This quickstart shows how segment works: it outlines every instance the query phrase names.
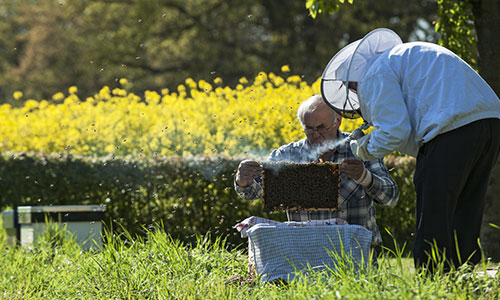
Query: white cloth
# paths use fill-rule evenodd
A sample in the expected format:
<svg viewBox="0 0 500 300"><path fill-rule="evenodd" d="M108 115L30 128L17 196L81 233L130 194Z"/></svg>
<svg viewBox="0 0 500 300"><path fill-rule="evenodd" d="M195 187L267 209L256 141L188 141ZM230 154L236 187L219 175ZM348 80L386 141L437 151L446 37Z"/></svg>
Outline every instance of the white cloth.
<svg viewBox="0 0 500 300"><path fill-rule="evenodd" d="M280 227L287 227L294 226L298 227L311 226L340 225L347 225L348 223L347 221L341 218L336 218L317 220L310 220L301 222L293 221L281 222L260 217L252 216L240 222L233 227L240 233L242 238L248 238L247 231L254 226L260 224L265 224Z"/></svg>
<svg viewBox="0 0 500 300"><path fill-rule="evenodd" d="M371 133L371 137L367 146L368 153L375 157L382 157L396 150L415 157L421 145L431 140L438 135L465 125L477 120L488 118L500 118L500 100L487 83L467 64L452 52L438 45L422 42L414 42L398 45L382 53L371 63L358 87L358 96L360 100L360 108L364 119L372 124L375 128Z"/></svg>
<svg viewBox="0 0 500 300"><path fill-rule="evenodd" d="M302 222L278 222L254 217L250 217L254 220L246 220L242 222L244 226L235 226L238 230L244 229L249 239L249 253L261 280L266 281L272 281L279 278L287 281L310 271L333 271L340 267L353 267L357 269L361 266L367 266L369 255L372 232L361 225L335 225L340 222L344 220L337 219ZM322 225L317 222L326 222L331 225ZM247 224L253 224L249 228Z"/></svg>

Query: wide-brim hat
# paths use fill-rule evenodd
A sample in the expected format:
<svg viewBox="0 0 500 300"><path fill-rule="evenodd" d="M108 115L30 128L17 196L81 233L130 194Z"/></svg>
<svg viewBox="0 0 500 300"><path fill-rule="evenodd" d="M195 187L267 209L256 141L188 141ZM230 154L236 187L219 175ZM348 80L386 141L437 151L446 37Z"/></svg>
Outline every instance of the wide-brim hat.
<svg viewBox="0 0 500 300"><path fill-rule="evenodd" d="M389 29L383 28L379 28L370 32L361 39L351 43L340 50L330 61L323 72L321 80L321 93L325 102L338 113L347 118L356 118L361 115L357 92L353 89L349 89L349 82L361 82L367 70L374 58L383 52L403 43L401 39L396 33Z"/></svg>

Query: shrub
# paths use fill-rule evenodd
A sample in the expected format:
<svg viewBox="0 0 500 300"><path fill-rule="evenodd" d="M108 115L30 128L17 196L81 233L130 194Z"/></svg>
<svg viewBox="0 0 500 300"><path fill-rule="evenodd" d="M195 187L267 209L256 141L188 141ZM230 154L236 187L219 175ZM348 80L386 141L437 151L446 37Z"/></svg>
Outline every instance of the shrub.
<svg viewBox="0 0 500 300"><path fill-rule="evenodd" d="M2 209L24 205L58 205L99 204L106 205L106 218L108 223L119 223L132 234L143 234L143 229L158 223L163 223L165 230L175 238L188 242L195 241L195 234L213 233L214 237L220 235L228 236L228 243L235 245L244 242L232 227L239 221L249 216L261 216L285 221L284 213L262 214L260 200L250 201L241 200L234 191L233 180L240 158L221 156L174 157L153 156L149 157L136 156L119 157L88 157L63 154L15 153L4 153L0 158L0 205ZM378 223L381 228L387 227L401 243L409 239L414 226L413 208L415 199L412 184L410 180L414 165L413 160L402 157L388 157L387 165L399 185L401 195L397 207L389 209L378 209ZM386 244L391 241L386 235ZM118 224L113 224L113 228L119 228Z"/></svg>

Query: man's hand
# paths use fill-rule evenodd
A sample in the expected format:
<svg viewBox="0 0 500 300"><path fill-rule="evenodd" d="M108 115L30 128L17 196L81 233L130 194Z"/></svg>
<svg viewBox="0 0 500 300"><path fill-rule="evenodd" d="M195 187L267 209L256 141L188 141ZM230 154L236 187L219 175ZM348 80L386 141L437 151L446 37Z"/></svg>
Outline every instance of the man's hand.
<svg viewBox="0 0 500 300"><path fill-rule="evenodd" d="M342 176L354 179L355 180L359 180L361 177L363 173L365 168L363 163L361 160L357 159L344 159L340 166L340 171Z"/></svg>
<svg viewBox="0 0 500 300"><path fill-rule="evenodd" d="M248 182L260 176L263 170L262 166L257 162L256 161L248 160L244 160L239 164L237 173L236 174L236 182L239 186L244 187L248 185Z"/></svg>
<svg viewBox="0 0 500 300"><path fill-rule="evenodd" d="M342 176L354 179L356 183L360 184L366 188L372 187L373 179L372 175L369 170L365 168L364 164L361 160L357 159L344 159L340 166L340 171Z"/></svg>

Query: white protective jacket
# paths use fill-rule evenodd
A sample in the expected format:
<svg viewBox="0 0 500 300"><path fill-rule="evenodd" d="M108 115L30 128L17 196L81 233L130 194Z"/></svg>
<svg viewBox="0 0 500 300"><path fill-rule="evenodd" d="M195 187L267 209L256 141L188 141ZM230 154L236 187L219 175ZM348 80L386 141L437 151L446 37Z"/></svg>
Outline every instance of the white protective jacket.
<svg viewBox="0 0 500 300"><path fill-rule="evenodd" d="M438 135L478 120L488 118L500 118L500 100L487 83L466 63L456 55L445 48L432 43L412 42L397 45L371 59L362 80L358 84L358 94L360 107L363 118L375 127L364 146L369 154L375 157L382 157L396 150L412 156L418 155L418 148Z"/></svg>

